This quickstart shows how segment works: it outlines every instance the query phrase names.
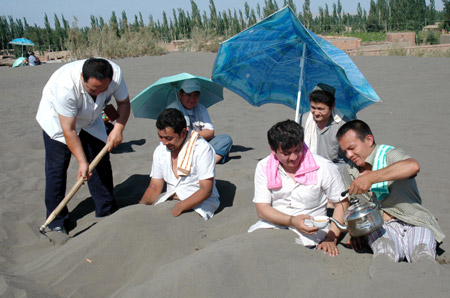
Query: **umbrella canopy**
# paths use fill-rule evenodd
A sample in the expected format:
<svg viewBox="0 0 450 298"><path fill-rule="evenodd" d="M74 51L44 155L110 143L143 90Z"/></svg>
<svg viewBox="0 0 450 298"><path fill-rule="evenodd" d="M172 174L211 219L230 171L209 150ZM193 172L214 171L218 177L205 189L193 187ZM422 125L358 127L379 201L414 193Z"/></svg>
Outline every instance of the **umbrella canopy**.
<svg viewBox="0 0 450 298"><path fill-rule="evenodd" d="M296 121L299 113L309 112L309 104L308 95L318 83L325 83L332 86L336 89L336 108L344 115L352 119L356 117L356 113L374 102L380 102L379 97L347 54L330 43L304 27L289 7L287 6L242 32L221 43L213 69L212 80L220 84L241 96L254 106L260 106L266 103L281 103L296 110Z"/></svg>
<svg viewBox="0 0 450 298"><path fill-rule="evenodd" d="M25 65L25 63L24 63L26 59L25 57L20 57L16 59L13 64L12 67L17 67Z"/></svg>
<svg viewBox="0 0 450 298"><path fill-rule="evenodd" d="M187 73L182 73L175 75L161 78L153 84L145 89L134 98L131 101L131 106L135 117L156 119L163 110L170 104L177 99L177 95L182 81L189 79L197 79L201 86L201 94L198 102L208 107L222 100L223 100L223 87L215 83L210 79L203 77L194 75Z"/></svg>
<svg viewBox="0 0 450 298"><path fill-rule="evenodd" d="M30 46L35 46L35 45L31 40L24 38L17 38L13 40L8 43L15 45Z"/></svg>
<svg viewBox="0 0 450 298"><path fill-rule="evenodd" d="M22 57L23 55L23 46L35 46L35 45L31 40L24 38L16 38L9 42L10 44L17 45L21 45L22 47Z"/></svg>

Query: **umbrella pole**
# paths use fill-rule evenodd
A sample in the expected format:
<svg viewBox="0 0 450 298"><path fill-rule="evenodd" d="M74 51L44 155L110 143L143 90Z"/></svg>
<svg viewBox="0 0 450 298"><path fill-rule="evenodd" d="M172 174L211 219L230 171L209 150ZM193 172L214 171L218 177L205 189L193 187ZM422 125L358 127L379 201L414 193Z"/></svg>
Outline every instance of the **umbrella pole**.
<svg viewBox="0 0 450 298"><path fill-rule="evenodd" d="M305 60L306 44L307 43L303 43L303 47L302 56L300 60L300 71L299 86L297 100L296 111L295 118L295 122L300 123L299 115L300 109L301 93L303 82L304 64Z"/></svg>

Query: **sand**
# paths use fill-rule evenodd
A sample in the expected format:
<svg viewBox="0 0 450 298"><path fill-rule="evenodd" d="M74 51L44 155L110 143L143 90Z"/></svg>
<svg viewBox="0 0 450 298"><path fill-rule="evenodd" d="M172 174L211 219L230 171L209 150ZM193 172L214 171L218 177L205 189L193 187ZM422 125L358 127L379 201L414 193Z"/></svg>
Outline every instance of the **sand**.
<svg viewBox="0 0 450 298"><path fill-rule="evenodd" d="M106 218L95 218L92 201L86 186L82 187L68 204L74 219L69 239L50 233L51 241L37 231L45 219L44 194L44 150L41 130L35 119L42 89L49 77L61 64L54 63L36 67L0 68L1 136L0 181L0 297L314 297L379 297L383 295L394 297L447 297L450 290L450 247L446 238L439 248L438 262L395 263L381 259L372 260L372 254L358 253L339 245L340 255L332 258L319 251L307 249L295 243L295 234L289 231L261 230L248 234L247 228L258 220L252 200L254 170L257 162L269 153L265 132L276 122L294 117L294 111L281 105L269 104L256 108L226 89L225 100L208 109L218 132L232 135L234 145L229 162L216 168L218 187L223 204L212 220L206 222L193 211L174 219L169 213L172 202L155 206L136 205L148 184L152 153L158 142L154 120L131 117L125 131L124 142L111 156L114 174L115 195L121 210ZM417 178L424 204L438 219L445 234L450 235L448 165L450 153L450 123L448 99L448 78L450 74L450 58L380 57L353 57L356 63L383 101L360 112L357 116L371 125L378 143L390 144L402 148L421 163L421 171ZM185 72L210 77L215 57L213 53L173 53L158 57L142 57L115 60L123 69L131 98L162 76ZM75 184L76 162L73 158L69 171L68 188Z"/></svg>

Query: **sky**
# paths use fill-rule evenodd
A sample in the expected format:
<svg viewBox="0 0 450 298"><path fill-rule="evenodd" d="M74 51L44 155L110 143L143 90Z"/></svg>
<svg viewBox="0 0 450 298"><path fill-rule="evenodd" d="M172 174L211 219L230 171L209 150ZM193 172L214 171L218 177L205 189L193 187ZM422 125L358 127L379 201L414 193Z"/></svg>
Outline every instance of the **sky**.
<svg viewBox="0 0 450 298"><path fill-rule="evenodd" d="M78 26L90 26L90 16L103 17L105 21L109 20L113 10L118 18L122 16L122 11L126 12L127 17L130 22L134 22L134 15L142 14L144 22L147 26L150 14L156 20L162 20L162 14L164 10L170 19L172 16L172 10L180 8L186 11L191 12L191 7L190 0L20 0L18 6L17 1L0 0L0 16L11 16L15 19L21 19L26 18L29 25L34 26L35 23L40 27L44 27L44 17L46 12L51 26L54 27L54 15L56 12L61 22L61 13L72 27L75 16L78 20ZM244 6L245 0L215 0L214 3L218 12L230 9L244 12ZM355 13L358 2L361 3L361 7L369 12L370 0L341 0L344 12ZM331 14L333 3L337 3L337 0L311 0L311 10L313 14L317 14L320 6L324 8L327 2ZM194 0L201 12L205 11L209 17L209 4L210 0ZM250 7L256 11L256 7L258 2L262 8L264 5L264 0L246 0ZM294 0L294 3L297 7L297 12L302 11L304 0ZM435 0L435 5L437 10L442 10L443 5L441 0ZM282 8L284 0L276 0L279 7Z"/></svg>

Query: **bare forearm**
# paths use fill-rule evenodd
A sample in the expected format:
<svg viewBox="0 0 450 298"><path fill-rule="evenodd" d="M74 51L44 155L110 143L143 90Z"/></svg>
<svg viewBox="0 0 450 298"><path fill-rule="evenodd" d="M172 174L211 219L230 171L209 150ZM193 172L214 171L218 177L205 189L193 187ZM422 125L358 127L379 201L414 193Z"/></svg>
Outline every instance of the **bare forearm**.
<svg viewBox="0 0 450 298"><path fill-rule="evenodd" d="M88 162L83 149L80 138L75 130L63 130L63 133L68 147L71 152L75 157L77 159L78 163L86 163Z"/></svg>
<svg viewBox="0 0 450 298"><path fill-rule="evenodd" d="M129 118L131 108L129 98L126 99L122 101L117 101L117 109L119 116L119 117L116 121L116 125L118 124L121 129L123 130Z"/></svg>
<svg viewBox="0 0 450 298"><path fill-rule="evenodd" d="M181 207L182 212L190 210L194 208L210 197L212 192L204 189L200 189L186 199L178 203L179 207Z"/></svg>
<svg viewBox="0 0 450 298"><path fill-rule="evenodd" d="M71 152L75 157L79 163L79 164L84 163L88 163L79 137L76 130L76 117L68 117L58 114L58 115L65 140L68 147Z"/></svg>
<svg viewBox="0 0 450 298"><path fill-rule="evenodd" d="M156 202L156 201L161 193L162 189L162 188L159 184L152 184L152 182L146 190L139 203L139 204L143 204L150 205Z"/></svg>
<svg viewBox="0 0 450 298"><path fill-rule="evenodd" d="M420 167L417 161L413 157L405 160L394 163L382 169L374 171L369 174L372 184L377 182L395 180L400 180L410 178L416 175L420 171Z"/></svg>
<svg viewBox="0 0 450 298"><path fill-rule="evenodd" d="M276 209L268 205L261 205L257 204L257 211L258 217L262 219L277 225L290 226L292 225L292 216L289 215L279 211Z"/></svg>
<svg viewBox="0 0 450 298"><path fill-rule="evenodd" d="M214 136L214 130L204 129L206 130L203 130L199 131L200 136L204 139L208 141L212 139Z"/></svg>
<svg viewBox="0 0 450 298"><path fill-rule="evenodd" d="M294 216L289 215L279 211L271 206L270 204L262 203L257 203L256 205L257 213L260 218L277 225L281 225L289 227L293 227L302 233L311 234L315 233L318 229L315 227L309 227L305 225L305 219L311 219L311 216L305 214L301 214Z"/></svg>
<svg viewBox="0 0 450 298"><path fill-rule="evenodd" d="M348 200L346 199L339 203L335 203L334 206L333 218L337 220L339 223L344 224L344 220L345 210L347 210L349 206ZM337 241L337 239L339 236L341 232L337 226L332 222L330 226L330 229L328 233L327 238L330 239Z"/></svg>
<svg viewBox="0 0 450 298"><path fill-rule="evenodd" d="M123 140L123 132L129 116L130 112L130 104L128 99L125 100L120 102L116 102L118 103L118 108L119 118L117 119L113 129L110 133L108 137L108 142L110 145L109 151L121 144Z"/></svg>
<svg viewBox="0 0 450 298"><path fill-rule="evenodd" d="M410 178L417 174L420 171L420 167L418 163L415 159L410 158L405 160L394 163L382 169L374 171L370 171L363 173L357 178L353 181L349 188L349 193L350 195L366 193L370 189L373 184L384 181L400 180Z"/></svg>

